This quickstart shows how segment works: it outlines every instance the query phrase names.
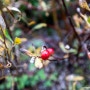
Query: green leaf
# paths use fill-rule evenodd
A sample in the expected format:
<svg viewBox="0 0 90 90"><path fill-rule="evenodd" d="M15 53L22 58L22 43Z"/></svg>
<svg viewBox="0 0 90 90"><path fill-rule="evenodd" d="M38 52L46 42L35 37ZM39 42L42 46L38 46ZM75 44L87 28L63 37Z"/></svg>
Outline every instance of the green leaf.
<svg viewBox="0 0 90 90"><path fill-rule="evenodd" d="M14 77L14 81L17 82L18 78L16 77Z"/></svg>
<svg viewBox="0 0 90 90"><path fill-rule="evenodd" d="M28 76L27 75L23 75L21 78L21 82L23 79L24 84L28 79Z"/></svg>
<svg viewBox="0 0 90 90"><path fill-rule="evenodd" d="M20 60L24 61L25 60L29 59L29 56L26 55L21 53L20 56Z"/></svg>
<svg viewBox="0 0 90 90"><path fill-rule="evenodd" d="M60 42L59 45L59 46L63 52L68 53L69 53L69 50L65 49L65 47L64 43Z"/></svg>
<svg viewBox="0 0 90 90"><path fill-rule="evenodd" d="M9 34L7 30L5 28L4 33L5 37L10 41L13 42L13 41Z"/></svg>
<svg viewBox="0 0 90 90"><path fill-rule="evenodd" d="M19 37L22 33L21 29L16 29L14 35L15 33L15 37Z"/></svg>
<svg viewBox="0 0 90 90"><path fill-rule="evenodd" d="M90 15L87 20L88 22L89 24L90 22Z"/></svg>
<svg viewBox="0 0 90 90"><path fill-rule="evenodd" d="M56 72L52 74L49 79L51 80L55 80L53 81L57 80L57 73Z"/></svg>
<svg viewBox="0 0 90 90"><path fill-rule="evenodd" d="M46 44L44 42L42 39L34 39L30 42L33 43L35 47L40 47ZM30 47L31 47L31 46L30 45Z"/></svg>
<svg viewBox="0 0 90 90"><path fill-rule="evenodd" d="M84 53L80 53L79 56L79 57L83 57L84 55Z"/></svg>
<svg viewBox="0 0 90 90"><path fill-rule="evenodd" d="M9 76L5 79L7 80L6 84L6 88L9 89L11 88L12 84L14 78L11 76Z"/></svg>
<svg viewBox="0 0 90 90"><path fill-rule="evenodd" d="M6 9L10 14L12 17L19 21L21 19L22 15L21 11L17 8L15 7L10 6L6 7L8 9ZM15 15L11 12L13 11L17 13L16 15Z"/></svg>
<svg viewBox="0 0 90 90"><path fill-rule="evenodd" d="M0 90L5 90L5 88L4 84L1 84L0 86Z"/></svg>
<svg viewBox="0 0 90 90"><path fill-rule="evenodd" d="M33 71L35 69L35 65L33 64L29 64L29 68L28 66L29 70L29 71Z"/></svg>
<svg viewBox="0 0 90 90"><path fill-rule="evenodd" d="M37 75L30 77L30 84L31 86L35 86L37 83L39 79Z"/></svg>
<svg viewBox="0 0 90 90"><path fill-rule="evenodd" d="M44 83L45 88L46 87L48 87L52 86L52 81L48 80Z"/></svg>
<svg viewBox="0 0 90 90"><path fill-rule="evenodd" d="M22 81L20 84L19 82L18 89L21 90L24 88L24 83Z"/></svg>
<svg viewBox="0 0 90 90"><path fill-rule="evenodd" d="M28 0L32 5L37 6L38 6L38 0Z"/></svg>
<svg viewBox="0 0 90 90"><path fill-rule="evenodd" d="M77 49L78 49L79 42L77 42L79 41L75 39L73 43L73 47Z"/></svg>
<svg viewBox="0 0 90 90"><path fill-rule="evenodd" d="M12 82L9 82L6 84L6 88L9 89L11 88L12 84Z"/></svg>
<svg viewBox="0 0 90 90"><path fill-rule="evenodd" d="M11 76L9 76L6 78L7 82L14 80L13 79L13 77Z"/></svg>
<svg viewBox="0 0 90 90"><path fill-rule="evenodd" d="M20 12L24 12L26 10L26 6L24 5L20 5L20 8L18 8L22 11Z"/></svg>
<svg viewBox="0 0 90 90"><path fill-rule="evenodd" d="M70 49L69 52L75 54L77 54L77 50L75 49Z"/></svg>
<svg viewBox="0 0 90 90"><path fill-rule="evenodd" d="M34 76L34 80L36 81L39 81L39 78L37 74Z"/></svg>
<svg viewBox="0 0 90 90"><path fill-rule="evenodd" d="M18 78L18 89L21 89L19 90L23 89L26 84L26 83L28 80L28 75L24 75L26 74L22 75L22 76Z"/></svg>
<svg viewBox="0 0 90 90"><path fill-rule="evenodd" d="M39 70L37 74L40 78L41 80L45 80L46 79L46 75L43 69L41 70Z"/></svg>

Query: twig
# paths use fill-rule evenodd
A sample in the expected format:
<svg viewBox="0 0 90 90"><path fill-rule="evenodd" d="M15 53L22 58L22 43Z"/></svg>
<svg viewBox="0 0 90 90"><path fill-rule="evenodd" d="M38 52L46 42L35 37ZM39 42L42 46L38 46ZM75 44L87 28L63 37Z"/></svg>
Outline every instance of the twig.
<svg viewBox="0 0 90 90"><path fill-rule="evenodd" d="M75 35L79 42L78 53L76 56L78 57L76 59L78 60L80 49L81 51L81 40L78 34L75 29L72 19L72 18L69 13L68 11L64 0L62 0L63 5L65 10L65 12L67 16L71 26Z"/></svg>
<svg viewBox="0 0 90 90"><path fill-rule="evenodd" d="M75 29L72 19L72 18L69 13L68 11L64 0L62 0L63 5L65 9L65 12L67 16L71 26L72 26L72 28L80 44L81 44L81 41L79 36Z"/></svg>
<svg viewBox="0 0 90 90"><path fill-rule="evenodd" d="M7 45L6 44L4 33L1 26L0 26L3 37L4 41L5 49L6 47L5 54L5 60L7 60L6 55L7 53L8 57L9 58L9 54ZM9 60L10 60L11 59L9 59Z"/></svg>
<svg viewBox="0 0 90 90"><path fill-rule="evenodd" d="M13 41L13 37L9 27L4 14L2 10L1 8L1 10L3 19L4 19L6 26L11 38L12 38ZM18 63L17 57L16 54L14 56L16 62ZM16 53L15 47L14 46L13 51L15 53Z"/></svg>
<svg viewBox="0 0 90 90"><path fill-rule="evenodd" d="M9 27L4 14L2 10L1 8L1 10L2 16L6 25L6 26L11 38L13 39L13 36L12 35Z"/></svg>

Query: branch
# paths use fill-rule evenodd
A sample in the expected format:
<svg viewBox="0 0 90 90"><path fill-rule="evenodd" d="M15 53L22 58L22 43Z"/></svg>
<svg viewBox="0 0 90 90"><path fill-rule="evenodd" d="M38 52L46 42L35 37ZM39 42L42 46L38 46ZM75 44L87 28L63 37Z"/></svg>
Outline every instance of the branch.
<svg viewBox="0 0 90 90"><path fill-rule="evenodd" d="M69 22L72 28L75 35L79 42L78 53L76 56L78 57L76 59L78 60L80 49L81 51L81 40L78 34L75 29L72 19L72 18L69 13L64 0L62 0L62 3L64 7L66 15L67 15Z"/></svg>

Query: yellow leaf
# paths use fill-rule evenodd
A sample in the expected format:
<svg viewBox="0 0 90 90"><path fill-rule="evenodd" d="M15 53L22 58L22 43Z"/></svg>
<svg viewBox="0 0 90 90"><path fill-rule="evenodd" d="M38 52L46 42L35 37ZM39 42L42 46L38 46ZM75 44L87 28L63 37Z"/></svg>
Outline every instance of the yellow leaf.
<svg viewBox="0 0 90 90"><path fill-rule="evenodd" d="M3 52L5 48L1 47L0 48L0 53L2 53Z"/></svg>
<svg viewBox="0 0 90 90"><path fill-rule="evenodd" d="M30 52L30 51L22 48L21 50L20 48L20 51L31 57L34 57L34 54Z"/></svg>
<svg viewBox="0 0 90 90"><path fill-rule="evenodd" d="M44 27L47 27L47 24L45 23L39 23L41 24L37 24L35 27L34 26L32 30L35 30L40 29Z"/></svg>
<svg viewBox="0 0 90 90"><path fill-rule="evenodd" d="M38 47L35 52L37 56L39 56L41 51L41 47Z"/></svg>
<svg viewBox="0 0 90 90"><path fill-rule="evenodd" d="M79 0L79 3L80 7L85 9L89 11L90 11L90 9L87 2L85 1L87 0Z"/></svg>
<svg viewBox="0 0 90 90"><path fill-rule="evenodd" d="M39 69L43 67L43 64L41 59L40 58L36 58L35 61L35 67L39 68Z"/></svg>
<svg viewBox="0 0 90 90"><path fill-rule="evenodd" d="M9 5L11 2L11 0L3 0L3 1L5 5Z"/></svg>
<svg viewBox="0 0 90 90"><path fill-rule="evenodd" d="M48 60L46 60L43 62L44 66L46 66L51 62Z"/></svg>
<svg viewBox="0 0 90 90"><path fill-rule="evenodd" d="M27 24L30 26L36 24L36 22L34 21L32 21Z"/></svg>
<svg viewBox="0 0 90 90"><path fill-rule="evenodd" d="M0 41L3 42L4 41L2 36L0 34Z"/></svg>

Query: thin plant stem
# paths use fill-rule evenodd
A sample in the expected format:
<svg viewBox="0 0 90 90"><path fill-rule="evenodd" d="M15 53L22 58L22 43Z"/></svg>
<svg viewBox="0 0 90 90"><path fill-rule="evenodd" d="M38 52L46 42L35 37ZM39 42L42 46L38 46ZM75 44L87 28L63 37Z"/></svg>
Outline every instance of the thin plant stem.
<svg viewBox="0 0 90 90"><path fill-rule="evenodd" d="M71 26L72 26L73 31L75 34L79 42L80 44L81 42L81 40L78 34L75 29L72 19L72 18L69 13L68 11L64 0L62 0L63 5L65 10L65 12L67 16Z"/></svg>
<svg viewBox="0 0 90 90"><path fill-rule="evenodd" d="M75 27L74 26L72 18L69 13L64 0L62 0L63 5L65 10L65 12L68 18L70 24L76 37L78 40L79 44L78 48L78 52L76 56L77 56L76 60L78 60L79 54L82 47L81 48L82 45L81 40L77 32L76 31Z"/></svg>
<svg viewBox="0 0 90 90"><path fill-rule="evenodd" d="M2 16L6 25L6 26L11 38L13 39L13 36L12 35L9 27L4 14L2 10L1 8L1 10Z"/></svg>
<svg viewBox="0 0 90 90"><path fill-rule="evenodd" d="M5 58L7 53L8 56L8 60L10 61L10 56L8 51L8 47L7 47L5 38L4 33L1 26L0 27L1 27L1 31L3 36L5 48L6 48L5 53Z"/></svg>
<svg viewBox="0 0 90 90"><path fill-rule="evenodd" d="M11 38L13 39L11 40L14 40L11 32L7 22L4 14L2 10L1 8L1 10L2 16L6 25L6 26ZM16 62L17 64L18 62L16 54L14 56L14 58ZM15 47L14 46L13 51L15 53L16 53Z"/></svg>

